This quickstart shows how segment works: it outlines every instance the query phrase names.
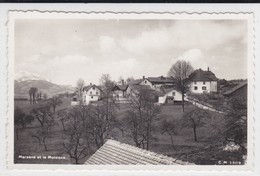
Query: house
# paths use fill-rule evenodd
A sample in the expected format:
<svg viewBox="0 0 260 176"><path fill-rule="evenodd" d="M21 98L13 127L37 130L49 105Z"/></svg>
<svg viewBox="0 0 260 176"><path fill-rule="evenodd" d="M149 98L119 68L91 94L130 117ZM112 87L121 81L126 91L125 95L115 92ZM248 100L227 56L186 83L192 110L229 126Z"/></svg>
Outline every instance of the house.
<svg viewBox="0 0 260 176"><path fill-rule="evenodd" d="M105 142L105 144L96 151L85 163L87 165L189 165L187 164L191 165L194 163L190 163L179 160L175 158L170 157L153 152L146 150L130 145L113 140L110 139Z"/></svg>
<svg viewBox="0 0 260 176"><path fill-rule="evenodd" d="M238 96L243 97L247 97L247 81L243 81L245 82L242 82L236 86L230 89L223 93L223 95L227 97Z"/></svg>
<svg viewBox="0 0 260 176"><path fill-rule="evenodd" d="M175 82L173 78L161 76L157 77L147 77L143 76L143 79L137 79L130 82L129 81L129 85L142 85L151 86L149 87L155 90L161 90L159 89L163 86L171 87L175 85Z"/></svg>
<svg viewBox="0 0 260 176"><path fill-rule="evenodd" d="M127 91L128 85L124 85L126 84L122 85L115 85L113 89L112 88L113 93L113 97L118 101L123 103L124 101L124 103L127 102Z"/></svg>
<svg viewBox="0 0 260 176"><path fill-rule="evenodd" d="M212 73L209 69L209 67L207 71L205 71L201 69L196 70L190 75L189 79L191 80L190 87L190 91L193 93L207 93L218 92L218 79L213 72Z"/></svg>
<svg viewBox="0 0 260 176"><path fill-rule="evenodd" d="M158 95L158 103L161 104L173 104L177 102L181 102L182 100L182 94L174 88L170 88L159 92Z"/></svg>
<svg viewBox="0 0 260 176"><path fill-rule="evenodd" d="M90 83L90 85L84 87L83 90L83 99L82 97L83 104L88 105L90 102L94 102L100 100L101 96L102 90L100 87Z"/></svg>

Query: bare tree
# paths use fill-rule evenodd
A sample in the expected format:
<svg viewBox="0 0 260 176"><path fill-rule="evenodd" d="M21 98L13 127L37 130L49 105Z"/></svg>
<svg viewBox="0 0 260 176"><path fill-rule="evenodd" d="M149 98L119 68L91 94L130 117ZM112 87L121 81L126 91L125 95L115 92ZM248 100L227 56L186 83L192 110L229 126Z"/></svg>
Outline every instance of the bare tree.
<svg viewBox="0 0 260 176"><path fill-rule="evenodd" d="M161 124L161 133L163 134L165 133L169 135L171 139L171 142L174 148L174 139L173 141L174 135L175 137L178 133L177 130L177 126L175 122L172 120L163 120Z"/></svg>
<svg viewBox="0 0 260 176"><path fill-rule="evenodd" d="M85 84L84 80L80 78L80 80L79 78L76 84L76 89L77 95L80 101L82 101L82 97L83 91Z"/></svg>
<svg viewBox="0 0 260 176"><path fill-rule="evenodd" d="M41 105L41 106L33 108L31 111L31 115L37 119L42 127L44 126L47 121L51 118L52 118L52 114L53 115L50 110L50 106L48 105Z"/></svg>
<svg viewBox="0 0 260 176"><path fill-rule="evenodd" d="M51 136L51 132L48 128L48 125L43 125L45 126L42 126L37 130L33 133L31 135L32 137L37 139L39 143L39 145L42 145L43 143L45 151L48 151L47 143L46 139L50 137Z"/></svg>
<svg viewBox="0 0 260 176"><path fill-rule="evenodd" d="M63 108L61 111L60 109L57 113L57 117L60 121L62 125L63 131L66 131L65 122L69 121L68 120L67 113L68 113L66 109L64 110Z"/></svg>
<svg viewBox="0 0 260 176"><path fill-rule="evenodd" d="M177 89L181 92L182 96L182 109L184 113L184 98L185 94L189 89L190 82L189 77L194 70L190 63L190 62L185 61L183 60L179 60L173 65L171 67L168 73L168 76L173 77L177 82Z"/></svg>
<svg viewBox="0 0 260 176"><path fill-rule="evenodd" d="M48 102L51 107L53 108L53 112L55 113L56 107L62 104L63 103L61 98L59 97L61 96L54 96L48 100L50 101Z"/></svg>
<svg viewBox="0 0 260 176"><path fill-rule="evenodd" d="M193 129L194 139L195 142L197 142L197 128L202 126L205 125L205 120L210 118L210 114L209 114L208 110L200 109L202 108L195 107L195 108L183 114L182 121L182 127L189 127Z"/></svg>
<svg viewBox="0 0 260 176"><path fill-rule="evenodd" d="M111 137L112 130L117 127L117 121L115 116L116 114L117 109L111 103L107 109L106 104L102 104L104 105L100 105L92 107L91 114L90 118L89 118L87 124L86 122L86 127L88 134L90 134L95 143L97 148L101 147L104 144L105 140ZM108 109L108 113L107 111Z"/></svg>
<svg viewBox="0 0 260 176"><path fill-rule="evenodd" d="M68 128L65 133L68 138L67 139L63 144L65 153L68 153L71 159L74 159L76 164L80 164L80 160L81 160L86 157L89 156L92 151L91 145L91 141L89 137L86 132L86 121L89 117L90 112L90 108L87 106L78 106L73 108L72 108L68 114L67 114L69 122L68 124Z"/></svg>
<svg viewBox="0 0 260 176"><path fill-rule="evenodd" d="M160 107L155 104L155 92L145 86L140 86L131 92L130 97L130 102L131 110L128 111L126 120L125 121L129 127L130 131L131 131L131 135L137 147L141 147L146 149L149 150L149 149L153 135L152 134L154 130L154 121L159 113L160 113Z"/></svg>

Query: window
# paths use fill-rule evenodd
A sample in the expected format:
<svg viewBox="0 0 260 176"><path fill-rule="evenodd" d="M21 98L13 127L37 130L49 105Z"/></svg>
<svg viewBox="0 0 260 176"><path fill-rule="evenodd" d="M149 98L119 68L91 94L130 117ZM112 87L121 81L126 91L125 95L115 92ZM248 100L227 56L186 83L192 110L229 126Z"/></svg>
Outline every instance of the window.
<svg viewBox="0 0 260 176"><path fill-rule="evenodd" d="M205 81L203 81L203 85L205 85Z"/></svg>
<svg viewBox="0 0 260 176"><path fill-rule="evenodd" d="M93 87L93 90L95 90L95 87Z"/></svg>
<svg viewBox="0 0 260 176"><path fill-rule="evenodd" d="M203 85L202 90L206 90L206 86L204 86Z"/></svg>
<svg viewBox="0 0 260 176"><path fill-rule="evenodd" d="M96 92L96 95L98 95L98 92Z"/></svg>
<svg viewBox="0 0 260 176"><path fill-rule="evenodd" d="M145 81L145 85L147 82L148 81Z"/></svg>
<svg viewBox="0 0 260 176"><path fill-rule="evenodd" d="M90 91L90 94L92 94L92 91Z"/></svg>
<svg viewBox="0 0 260 176"><path fill-rule="evenodd" d="M172 92L172 96L175 96L175 92Z"/></svg>
<svg viewBox="0 0 260 176"><path fill-rule="evenodd" d="M93 96L91 96L91 99L93 99Z"/></svg>
<svg viewBox="0 0 260 176"><path fill-rule="evenodd" d="M198 90L198 87L196 86L194 86L194 90Z"/></svg>

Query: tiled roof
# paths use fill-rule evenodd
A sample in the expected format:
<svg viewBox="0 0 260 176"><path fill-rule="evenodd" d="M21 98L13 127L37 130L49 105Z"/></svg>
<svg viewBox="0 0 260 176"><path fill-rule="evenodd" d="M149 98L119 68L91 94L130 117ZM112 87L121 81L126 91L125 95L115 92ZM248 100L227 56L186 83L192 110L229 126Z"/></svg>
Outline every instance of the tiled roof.
<svg viewBox="0 0 260 176"><path fill-rule="evenodd" d="M166 89L162 91L159 91L157 95L159 96L163 96L174 90L176 91L176 89L174 88L168 88L170 89Z"/></svg>
<svg viewBox="0 0 260 176"><path fill-rule="evenodd" d="M190 75L190 79L193 81L216 81L218 80L214 73L213 73L210 71L206 71L199 69L197 70L196 70Z"/></svg>
<svg viewBox="0 0 260 176"><path fill-rule="evenodd" d="M123 91L127 90L128 86L129 85L115 85L114 90L118 89L116 90L122 90Z"/></svg>
<svg viewBox="0 0 260 176"><path fill-rule="evenodd" d="M127 84L131 85L135 85L139 84L144 80L142 79L136 79L131 81Z"/></svg>
<svg viewBox="0 0 260 176"><path fill-rule="evenodd" d="M243 87L247 85L247 81L243 82L239 84L231 89L223 93L223 95L227 95L227 96L233 93Z"/></svg>
<svg viewBox="0 0 260 176"><path fill-rule="evenodd" d="M102 90L100 86L96 86L94 83L93 85L89 85L84 87L83 90L83 91L87 90L86 91L93 87L95 87L99 89L100 90Z"/></svg>
<svg viewBox="0 0 260 176"><path fill-rule="evenodd" d="M151 77L140 79L136 79L129 82L129 85L134 85L139 84L145 79L146 79L152 83L154 84L158 84L171 83L175 83L174 79L169 77L166 77L161 76L157 77Z"/></svg>
<svg viewBox="0 0 260 176"><path fill-rule="evenodd" d="M154 84L159 83L157 84L170 83L175 83L174 79L173 78L160 76L161 77L149 77L147 78L150 82Z"/></svg>
<svg viewBox="0 0 260 176"><path fill-rule="evenodd" d="M141 149L137 147L122 143L119 142L114 140L108 140L105 144L94 153L85 163L85 164L94 165L179 165L192 164L190 163L184 162L179 160L156 153L142 149Z"/></svg>

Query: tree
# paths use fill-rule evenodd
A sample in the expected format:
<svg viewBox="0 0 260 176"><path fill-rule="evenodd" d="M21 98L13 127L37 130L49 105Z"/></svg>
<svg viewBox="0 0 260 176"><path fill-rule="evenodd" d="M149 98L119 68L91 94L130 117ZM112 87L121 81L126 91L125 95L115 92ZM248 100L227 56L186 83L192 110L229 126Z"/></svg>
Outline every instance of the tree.
<svg viewBox="0 0 260 176"><path fill-rule="evenodd" d="M177 131L177 127L176 123L172 120L163 120L160 126L161 126L161 133L163 134L165 133L169 135L170 136L172 145L174 146L173 136L177 135L178 134Z"/></svg>
<svg viewBox="0 0 260 176"><path fill-rule="evenodd" d="M48 95L45 93L44 92L43 97L45 100L48 98Z"/></svg>
<svg viewBox="0 0 260 176"><path fill-rule="evenodd" d="M56 109L57 106L62 104L63 103L61 98L59 97L61 96L53 96L53 97L49 99L49 104L53 109L54 114Z"/></svg>
<svg viewBox="0 0 260 176"><path fill-rule="evenodd" d="M88 134L90 134L90 135L94 141L97 148L101 147L104 144L105 140L111 137L112 130L117 127L117 121L115 116L116 112L116 107L115 107L111 104L109 104L108 111L107 113L107 109L106 104L102 104L104 105L100 105L92 107L91 108L91 114L86 124L86 129Z"/></svg>
<svg viewBox="0 0 260 176"><path fill-rule="evenodd" d="M45 126L41 126L41 128L36 131L37 132L31 133L31 136L37 139L39 143L39 145L42 145L43 143L45 151L48 151L47 143L46 139L50 137L51 136L51 132L48 128L48 125L43 125Z"/></svg>
<svg viewBox="0 0 260 176"><path fill-rule="evenodd" d="M32 87L29 89L30 103L31 104L35 104L36 102L36 97L38 89L36 87Z"/></svg>
<svg viewBox="0 0 260 176"><path fill-rule="evenodd" d="M30 115L25 114L20 108L16 107L14 111L14 121L15 127L16 139L19 140L19 130L20 132L19 128L22 127L23 129L26 128L26 125L31 123L33 121L33 117Z"/></svg>
<svg viewBox="0 0 260 176"><path fill-rule="evenodd" d="M53 118L53 115L50 110L50 106L48 105L41 105L41 106L33 108L31 111L31 115L37 119L42 127L44 126L46 122L52 118Z"/></svg>
<svg viewBox="0 0 260 176"><path fill-rule="evenodd" d="M177 82L177 89L181 92L182 96L182 109L184 113L184 98L185 94L189 89L190 82L189 77L193 71L194 70L190 63L190 62L185 61L183 60L179 60L173 65L171 67L168 73L168 76L173 77Z"/></svg>
<svg viewBox="0 0 260 176"><path fill-rule="evenodd" d="M145 86L140 86L130 92L130 103L131 109L127 111L127 115L125 121L126 125L129 127L131 135L137 147L141 147L145 149L150 150L149 149L153 135L152 135L155 128L154 125L154 121L159 113L160 113L160 107L155 104L155 92Z"/></svg>
<svg viewBox="0 0 260 176"><path fill-rule="evenodd" d="M80 80L79 78L76 84L76 89L77 95L80 101L82 101L82 100L83 91L85 84L84 80L80 78Z"/></svg>
<svg viewBox="0 0 260 176"><path fill-rule="evenodd" d="M63 131L66 131L65 124L66 121L68 121L67 114L68 112L65 110L60 110L57 112L57 116L60 121L61 121L63 129Z"/></svg>
<svg viewBox="0 0 260 176"><path fill-rule="evenodd" d="M242 96L234 96L229 99L228 102L229 111L226 115L226 123L225 127L226 129L223 134L226 140L229 141L233 142L241 147L242 151L245 155L246 151L247 137L247 98Z"/></svg>
<svg viewBox="0 0 260 176"><path fill-rule="evenodd" d="M205 123L205 120L211 117L207 110L202 109L197 107L196 107L191 110L183 114L182 121L182 127L189 127L193 129L194 139L195 142L197 142L197 129L198 127L202 127Z"/></svg>
<svg viewBox="0 0 260 176"><path fill-rule="evenodd" d="M86 127L88 117L89 119L90 112L90 108L89 106L85 106L79 105L81 106L74 107L71 109L67 115L69 121L68 126L68 128L66 132L67 140L63 143L64 149L65 152L68 153L71 159L74 159L76 164L79 164L82 159L88 156L89 156L92 151L91 142L91 140L89 136L86 132L87 132Z"/></svg>

